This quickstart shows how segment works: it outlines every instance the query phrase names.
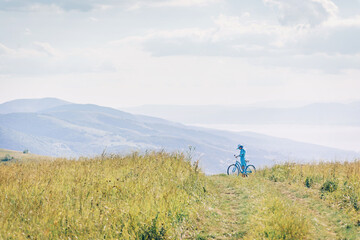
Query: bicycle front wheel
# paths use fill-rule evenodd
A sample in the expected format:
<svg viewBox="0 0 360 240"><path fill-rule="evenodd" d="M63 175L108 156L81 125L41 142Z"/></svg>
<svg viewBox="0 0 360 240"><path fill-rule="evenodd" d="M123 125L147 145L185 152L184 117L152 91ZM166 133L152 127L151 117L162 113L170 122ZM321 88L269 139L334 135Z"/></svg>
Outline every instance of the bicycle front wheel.
<svg viewBox="0 0 360 240"><path fill-rule="evenodd" d="M246 168L245 173L246 171L246 175L248 175L256 172L256 169L254 165L248 165Z"/></svg>
<svg viewBox="0 0 360 240"><path fill-rule="evenodd" d="M238 167L234 164L232 164L228 167L227 172L227 174L230 175L239 175L239 171L240 172Z"/></svg>

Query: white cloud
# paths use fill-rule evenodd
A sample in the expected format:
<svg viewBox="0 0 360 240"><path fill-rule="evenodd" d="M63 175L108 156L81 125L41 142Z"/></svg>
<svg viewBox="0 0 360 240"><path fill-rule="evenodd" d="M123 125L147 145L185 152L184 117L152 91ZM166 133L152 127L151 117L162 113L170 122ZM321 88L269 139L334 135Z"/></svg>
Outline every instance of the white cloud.
<svg viewBox="0 0 360 240"><path fill-rule="evenodd" d="M32 33L30 29L28 28L26 28L24 32L24 35L31 35Z"/></svg>
<svg viewBox="0 0 360 240"><path fill-rule="evenodd" d="M330 19L322 24L326 27L360 27L360 15L355 15L355 16L348 18L336 18Z"/></svg>
<svg viewBox="0 0 360 240"><path fill-rule="evenodd" d="M351 69L356 68L359 61L360 46L356 43L360 37L360 28L356 30L360 21L360 17L356 16L348 19L343 19L337 16L332 16L320 24L315 26L301 24L291 25L283 25L269 21L257 19L241 12L238 16L230 16L222 14L214 18L212 27L206 28L189 28L166 30L153 30L143 35L125 37L116 43L127 43L131 42L141 43L145 50L156 56L177 56L181 55L204 56L226 56L250 58L257 58L262 63L273 65L269 59L273 58L275 64L301 68L317 68L321 70L335 73L344 69ZM322 3L330 14L336 13L336 8L327 1L318 1ZM307 64L312 58L320 60L324 63ZM299 55L307 56L302 58L303 63L298 60ZM327 57L321 58L315 56L320 54ZM351 53L354 57L345 57ZM347 45L343 43L347 37Z"/></svg>
<svg viewBox="0 0 360 240"><path fill-rule="evenodd" d="M60 7L60 6L53 3L51 4L35 3L30 5L22 7L22 9L26 11L37 12L49 12L59 14L64 13L64 9Z"/></svg>
<svg viewBox="0 0 360 240"><path fill-rule="evenodd" d="M94 17L90 17L89 20L94 22L98 22L100 20L98 18Z"/></svg>
<svg viewBox="0 0 360 240"><path fill-rule="evenodd" d="M339 9L337 5L333 2L330 0L312 0L313 2L317 2L321 4L328 14L332 17L336 17L338 15L338 11Z"/></svg>
<svg viewBox="0 0 360 240"><path fill-rule="evenodd" d="M155 8L160 7L182 7L201 6L205 6L211 4L222 2L225 0L164 0L152 1L146 0L148 1L138 1L131 5L128 9L129 11L139 9L145 7Z"/></svg>
<svg viewBox="0 0 360 240"><path fill-rule="evenodd" d="M13 50L0 43L0 57L1 55L5 55L12 54L14 51Z"/></svg>
<svg viewBox="0 0 360 240"><path fill-rule="evenodd" d="M11 49L0 43L0 66L1 70L0 75L4 75L37 76L46 75L92 73L97 72L113 72L117 70L113 63L116 62L116 57L119 52L116 52L112 49L106 48L86 49L74 49L67 51L62 51L53 47L51 44L44 42L34 42L32 46L28 48Z"/></svg>
<svg viewBox="0 0 360 240"><path fill-rule="evenodd" d="M51 46L51 44L44 42L34 42L34 44L37 48L39 51L44 52L50 56L59 56L60 54L60 52L55 49L55 48Z"/></svg>
<svg viewBox="0 0 360 240"><path fill-rule="evenodd" d="M336 17L338 12L338 7L330 0L300 0L302 1L294 0L263 0L265 4L273 8L276 12L278 16L279 22L284 25L299 25L297 24L315 26L320 24L328 19L332 17Z"/></svg>
<svg viewBox="0 0 360 240"><path fill-rule="evenodd" d="M95 102L112 106L149 103L190 104L210 104L247 103L272 100L304 100L303 93L311 89L307 101L322 101L358 98L360 55L360 15L347 15L327 0L311 0L298 1L292 0L252 1L225 0L219 1L127 0L121 1L101 0L52 0L46 1L42 0L14 1L6 5L0 0L0 22L4 22L0 42L0 86L7 89L8 98L50 95L80 102ZM137 2L139 11L125 11L128 7ZM27 27L32 34L23 36ZM20 92L17 86L26 86ZM32 12L18 10L31 9Z"/></svg>

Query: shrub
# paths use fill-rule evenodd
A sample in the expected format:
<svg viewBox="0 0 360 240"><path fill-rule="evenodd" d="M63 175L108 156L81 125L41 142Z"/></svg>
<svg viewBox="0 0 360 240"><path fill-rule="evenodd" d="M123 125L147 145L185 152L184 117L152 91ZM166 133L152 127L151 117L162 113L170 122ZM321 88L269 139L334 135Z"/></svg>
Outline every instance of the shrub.
<svg viewBox="0 0 360 240"><path fill-rule="evenodd" d="M360 204L358 200L358 198L355 194L355 193L351 195L350 200L351 203L355 210L358 211L360 210Z"/></svg>
<svg viewBox="0 0 360 240"><path fill-rule="evenodd" d="M9 161L15 158L11 157L9 154L5 154L7 155L0 161Z"/></svg>
<svg viewBox="0 0 360 240"><path fill-rule="evenodd" d="M26 150L23 150L23 154L28 154L29 150L28 149L24 149Z"/></svg>
<svg viewBox="0 0 360 240"><path fill-rule="evenodd" d="M338 183L334 180L328 180L322 185L321 190L323 191L332 192L336 191L338 187Z"/></svg>
<svg viewBox="0 0 360 240"><path fill-rule="evenodd" d="M141 231L137 239L145 240L150 239L159 240L166 239L166 230L162 224L160 228L158 225L158 213L157 216L153 219L151 224L149 225L145 225L142 229L142 233Z"/></svg>
<svg viewBox="0 0 360 240"><path fill-rule="evenodd" d="M313 184L313 182L314 182L312 177L306 177L306 179L304 183L307 188L311 188Z"/></svg>

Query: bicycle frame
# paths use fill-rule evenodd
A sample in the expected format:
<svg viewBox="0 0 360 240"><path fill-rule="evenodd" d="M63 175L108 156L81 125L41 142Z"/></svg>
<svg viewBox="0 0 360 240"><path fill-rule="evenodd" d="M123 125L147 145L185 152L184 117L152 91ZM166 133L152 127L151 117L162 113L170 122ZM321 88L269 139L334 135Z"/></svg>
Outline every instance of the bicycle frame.
<svg viewBox="0 0 360 240"><path fill-rule="evenodd" d="M246 170L248 165L246 161L245 163L244 168L243 170L241 166L242 166L240 162L236 160L235 166L238 168L241 174L246 174L251 173L253 172L249 171Z"/></svg>
<svg viewBox="0 0 360 240"><path fill-rule="evenodd" d="M248 176L248 175L256 172L256 169L254 165L250 164L247 163L250 161L246 160L245 163L242 168L241 162L237 160L237 157L239 156L234 155L236 159L236 160L235 164L233 164L229 165L227 169L227 174L229 175L233 175L231 174L237 173L237 175L241 174L244 176Z"/></svg>

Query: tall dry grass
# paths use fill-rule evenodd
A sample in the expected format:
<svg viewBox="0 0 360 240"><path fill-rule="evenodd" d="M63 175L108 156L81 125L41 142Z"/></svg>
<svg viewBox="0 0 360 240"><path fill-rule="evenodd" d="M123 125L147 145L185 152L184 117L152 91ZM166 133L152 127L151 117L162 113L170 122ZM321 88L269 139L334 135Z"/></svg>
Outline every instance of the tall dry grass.
<svg viewBox="0 0 360 240"><path fill-rule="evenodd" d="M277 165L271 168L265 169L259 172L259 174L266 178L276 182L287 182L291 184L297 184L309 188L319 190L319 197L331 204L343 209L345 209L355 215L360 215L360 160L356 160L352 162L342 162L344 163L336 162L323 162L311 164L293 164L289 163L281 165Z"/></svg>
<svg viewBox="0 0 360 240"><path fill-rule="evenodd" d="M0 239L152 239L176 239L196 234L199 215L203 208L202 200L205 196L206 188L206 178L197 168L190 163L183 154L171 154L160 152L141 155L135 153L127 156L110 156L103 158L84 159L76 161L63 159L7 164L0 165Z"/></svg>

